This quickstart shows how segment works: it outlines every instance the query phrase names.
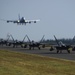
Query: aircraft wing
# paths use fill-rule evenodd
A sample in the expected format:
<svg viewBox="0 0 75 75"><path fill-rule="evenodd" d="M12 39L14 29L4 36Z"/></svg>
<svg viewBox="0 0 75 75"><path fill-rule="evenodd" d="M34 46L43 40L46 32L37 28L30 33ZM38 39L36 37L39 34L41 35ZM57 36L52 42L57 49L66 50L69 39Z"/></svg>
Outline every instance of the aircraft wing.
<svg viewBox="0 0 75 75"><path fill-rule="evenodd" d="M17 23L20 21L16 20L8 20L0 19L0 20L5 21L8 23L10 22Z"/></svg>
<svg viewBox="0 0 75 75"><path fill-rule="evenodd" d="M19 21L17 20L7 20L7 23L11 22L15 23L19 23Z"/></svg>
<svg viewBox="0 0 75 75"><path fill-rule="evenodd" d="M20 24L18 23L22 24L26 23L24 24L29 23L33 23L31 22L36 23L37 21L41 21L39 20L23 20L25 19L21 20L8 20L0 19L0 20L5 21L8 23L10 22Z"/></svg>
<svg viewBox="0 0 75 75"><path fill-rule="evenodd" d="M39 20L25 20L26 23L33 23L31 22L36 23L37 21L41 21Z"/></svg>

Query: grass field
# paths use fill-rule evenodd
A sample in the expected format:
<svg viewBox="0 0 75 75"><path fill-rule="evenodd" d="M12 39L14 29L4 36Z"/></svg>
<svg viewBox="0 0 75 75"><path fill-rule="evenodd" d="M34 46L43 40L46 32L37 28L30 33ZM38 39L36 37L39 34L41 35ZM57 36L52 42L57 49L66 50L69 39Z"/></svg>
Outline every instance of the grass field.
<svg viewBox="0 0 75 75"><path fill-rule="evenodd" d="M45 57L41 56L33 55L20 53L3 50L0 50L0 75L75 75L75 61L62 60L58 59Z"/></svg>

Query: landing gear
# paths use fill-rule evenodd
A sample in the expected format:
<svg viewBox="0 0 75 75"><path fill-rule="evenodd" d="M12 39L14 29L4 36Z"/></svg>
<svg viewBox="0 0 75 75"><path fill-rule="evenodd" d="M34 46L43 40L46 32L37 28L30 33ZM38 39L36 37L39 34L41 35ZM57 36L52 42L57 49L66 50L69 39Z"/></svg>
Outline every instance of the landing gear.
<svg viewBox="0 0 75 75"><path fill-rule="evenodd" d="M70 50L67 50L68 53L70 53Z"/></svg>
<svg viewBox="0 0 75 75"><path fill-rule="evenodd" d="M57 53L59 53L59 51L60 51L61 54L63 52L61 51L63 50L57 50Z"/></svg>

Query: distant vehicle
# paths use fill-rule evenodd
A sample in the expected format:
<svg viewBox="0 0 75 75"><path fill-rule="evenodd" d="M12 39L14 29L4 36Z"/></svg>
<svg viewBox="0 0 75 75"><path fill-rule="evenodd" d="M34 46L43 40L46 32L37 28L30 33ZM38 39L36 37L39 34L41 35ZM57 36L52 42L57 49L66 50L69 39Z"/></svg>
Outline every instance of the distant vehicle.
<svg viewBox="0 0 75 75"><path fill-rule="evenodd" d="M16 23L21 25L22 23L22 25L25 24L26 26L27 23L31 24L32 23L36 23L37 21L41 21L39 20L26 20L23 16L21 19L19 14L19 19L17 20L4 20L2 19L0 20L7 21L7 23L11 22Z"/></svg>

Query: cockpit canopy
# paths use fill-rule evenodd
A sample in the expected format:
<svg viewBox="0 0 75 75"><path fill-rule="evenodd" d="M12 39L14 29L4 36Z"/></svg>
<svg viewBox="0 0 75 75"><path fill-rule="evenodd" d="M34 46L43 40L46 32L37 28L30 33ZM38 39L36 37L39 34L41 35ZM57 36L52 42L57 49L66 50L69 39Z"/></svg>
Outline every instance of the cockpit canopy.
<svg viewBox="0 0 75 75"><path fill-rule="evenodd" d="M21 20L25 20L25 17L22 17Z"/></svg>

